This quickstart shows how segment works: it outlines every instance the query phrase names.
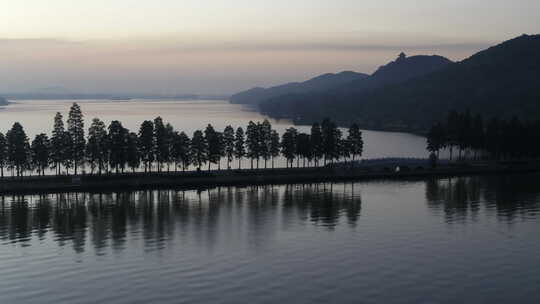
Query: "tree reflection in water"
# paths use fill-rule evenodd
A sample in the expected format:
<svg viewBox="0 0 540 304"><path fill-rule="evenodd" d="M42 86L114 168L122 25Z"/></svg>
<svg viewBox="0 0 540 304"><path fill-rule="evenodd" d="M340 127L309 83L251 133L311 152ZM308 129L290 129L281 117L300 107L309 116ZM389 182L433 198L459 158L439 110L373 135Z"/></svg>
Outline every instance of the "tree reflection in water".
<svg viewBox="0 0 540 304"><path fill-rule="evenodd" d="M458 177L442 179L431 179L426 182L426 198L428 206L434 212L443 212L448 223L468 221L476 221L479 216L484 213L489 216L495 216L500 220L508 223L533 217L538 213L540 206L539 201L540 193L537 174L525 175L489 176Z"/></svg>
<svg viewBox="0 0 540 304"><path fill-rule="evenodd" d="M140 242L145 251L163 250L177 234L181 237L189 235L189 239L212 246L225 234L229 237L247 237L246 241L258 248L264 248L266 240L271 239L278 225L286 230L288 225L307 223L326 229L332 229L344 223L354 228L361 212L360 190L353 183L342 184L302 184L274 186L224 187L194 191L155 190L151 191L100 193L71 193L25 196L0 196L0 242L5 245L37 246L46 241L53 241L61 247L71 246L75 252L83 252L93 247L96 255L105 255L109 250L120 251L126 248L126 242Z"/></svg>

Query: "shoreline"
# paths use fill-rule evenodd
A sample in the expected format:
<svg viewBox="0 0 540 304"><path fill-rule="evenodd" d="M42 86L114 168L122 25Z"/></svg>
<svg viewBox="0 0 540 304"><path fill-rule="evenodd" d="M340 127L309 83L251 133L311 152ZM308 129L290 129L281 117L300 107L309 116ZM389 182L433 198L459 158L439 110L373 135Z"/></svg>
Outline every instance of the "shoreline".
<svg viewBox="0 0 540 304"><path fill-rule="evenodd" d="M0 195L10 195L39 194L69 192L131 191L153 189L170 189L187 190L225 186L266 185L273 184L312 183L376 180L402 180L424 178L438 178L464 176L505 174L523 174L540 172L540 163L533 163L525 162L514 164L477 164L471 163L459 166L453 165L441 166L437 168L410 168L403 166L399 173L388 167L332 168L325 167L264 169L221 170L206 171L134 173L94 175L46 176L6 177L0 180Z"/></svg>

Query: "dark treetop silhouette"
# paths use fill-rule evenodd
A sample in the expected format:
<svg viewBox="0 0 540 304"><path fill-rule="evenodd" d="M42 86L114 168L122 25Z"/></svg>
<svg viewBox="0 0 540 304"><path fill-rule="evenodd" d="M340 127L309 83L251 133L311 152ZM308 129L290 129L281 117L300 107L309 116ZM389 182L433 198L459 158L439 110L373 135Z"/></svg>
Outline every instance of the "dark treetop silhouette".
<svg viewBox="0 0 540 304"><path fill-rule="evenodd" d="M290 128L280 137L268 120L261 122L249 122L245 133L241 126L234 130L233 126L227 126L222 133L218 131L209 123L204 131L196 129L191 139L186 133L177 131L160 117L142 122L138 133L131 132L122 126L121 121L113 120L108 127L99 119L94 117L85 138L84 125L84 117L78 104L74 103L69 112L66 130L61 113L55 115L51 139L44 133L36 135L31 144L21 124L15 123L5 136L0 132L0 173L3 178L5 169L9 170L12 176L23 176L27 172L45 176L48 169L53 169L56 175L73 173L78 174L83 169L89 169L91 174L122 173L127 169L134 171L141 170L145 172L158 171L186 170L192 165L199 170L205 164L209 171L214 163L220 171L221 158L226 158L228 170L234 158L238 159L238 169L242 158L247 157L251 160L251 168L268 167L268 161L274 168L274 159L281 154L287 159L287 166L292 167L296 159L296 166L319 166L321 160L325 163L337 160L353 160L362 155L363 149L362 135L357 124L352 125L346 138L333 122L325 118L322 124L314 123L310 134L300 133L294 128Z"/></svg>

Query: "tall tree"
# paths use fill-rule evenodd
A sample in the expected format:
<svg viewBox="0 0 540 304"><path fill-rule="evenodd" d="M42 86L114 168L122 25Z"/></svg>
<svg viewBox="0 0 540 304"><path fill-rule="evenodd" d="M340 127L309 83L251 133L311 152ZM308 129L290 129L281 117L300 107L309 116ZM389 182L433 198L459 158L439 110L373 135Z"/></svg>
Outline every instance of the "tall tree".
<svg viewBox="0 0 540 304"><path fill-rule="evenodd" d="M45 175L45 171L49 164L50 150L50 143L49 139L47 135L43 133L36 135L31 145L31 154L32 164L35 169L39 175Z"/></svg>
<svg viewBox="0 0 540 304"><path fill-rule="evenodd" d="M460 134L460 117L457 111L451 111L448 115L447 119L446 128L446 137L447 141L446 146L449 147L450 153L450 161L453 157L453 149L457 144L459 140Z"/></svg>
<svg viewBox="0 0 540 304"><path fill-rule="evenodd" d="M471 146L473 150L474 154L474 159L476 160L477 158L478 152L484 149L485 141L485 133L483 120L482 116L478 114L474 118L472 124L472 142Z"/></svg>
<svg viewBox="0 0 540 304"><path fill-rule="evenodd" d="M197 167L198 171L200 171L202 165L204 165L208 160L208 145L202 131L198 130L194 132L191 143L191 152L193 164Z"/></svg>
<svg viewBox="0 0 540 304"><path fill-rule="evenodd" d="M291 167L293 166L293 162L296 156L297 147L296 149L297 139L296 140L297 135L297 131L295 128L291 127L292 128L288 128L282 136L281 144L281 148L282 154L286 159L287 163L286 167Z"/></svg>
<svg viewBox="0 0 540 304"><path fill-rule="evenodd" d="M121 171L123 172L125 168L127 160L127 140L128 130L122 126L121 122L115 120L110 123L108 128L110 149L109 162L112 170L113 167L117 174Z"/></svg>
<svg viewBox="0 0 540 304"><path fill-rule="evenodd" d="M324 164L326 164L328 160L332 161L339 157L339 152L338 148L341 135L341 132L334 123L328 119L324 119L321 125L322 133L322 147L324 158Z"/></svg>
<svg viewBox="0 0 540 304"><path fill-rule="evenodd" d="M251 120L248 124L246 131L246 141L247 151L246 155L250 158L251 164L251 169L253 169L253 162L256 158L257 162L257 169L258 165L261 151L259 136L259 129L257 125Z"/></svg>
<svg viewBox="0 0 540 304"><path fill-rule="evenodd" d="M0 133L0 175L2 179L4 176L4 169L7 165L8 161L8 153L7 140L3 133Z"/></svg>
<svg viewBox="0 0 540 304"><path fill-rule="evenodd" d="M362 132L361 132L359 127L357 124L353 124L349 129L349 133L347 139L350 153L352 157L352 159L354 162L356 157L361 157L363 150L364 144L362 136Z"/></svg>
<svg viewBox="0 0 540 304"><path fill-rule="evenodd" d="M165 136L164 143L162 147L162 154L164 162L167 164L167 172L171 171L170 170L170 164L174 161L172 157L173 149L173 145L174 129L170 123L165 124Z"/></svg>
<svg viewBox="0 0 540 304"><path fill-rule="evenodd" d="M235 141L235 136L233 127L229 125L224 129L223 136L224 146L225 150L225 154L227 158L227 169L231 170L231 163L233 159L234 155Z"/></svg>
<svg viewBox="0 0 540 304"><path fill-rule="evenodd" d="M82 113L80 107L77 103L73 103L69 111L67 123L67 128L69 133L71 137L72 145L72 161L74 168L74 174L78 174L78 167L84 164L85 148L84 122Z"/></svg>
<svg viewBox="0 0 540 304"><path fill-rule="evenodd" d="M22 176L24 173L24 171L30 168L30 147L27 136L21 124L17 122L15 122L12 127L7 133L6 135L8 151L8 160L10 164L15 170L17 176Z"/></svg>
<svg viewBox="0 0 540 304"><path fill-rule="evenodd" d="M57 112L54 118L54 125L52 133L51 144L51 167L55 169L57 175L61 174L61 163L63 162L63 158L65 154L64 149L65 151L64 143L65 131L64 127L63 118L60 112Z"/></svg>
<svg viewBox="0 0 540 304"><path fill-rule="evenodd" d="M221 170L221 166L220 168L221 162L221 158L225 157L226 155L225 149L225 145L223 133L219 132L216 132L217 142L217 154L216 159L217 157L218 170Z"/></svg>
<svg viewBox="0 0 540 304"><path fill-rule="evenodd" d="M179 163L182 167L182 171L185 171L188 166L190 165L191 161L191 157L190 148L191 142L188 136L183 132L179 133L175 133L173 143L173 151L172 156L175 162L175 170Z"/></svg>
<svg viewBox="0 0 540 304"><path fill-rule="evenodd" d="M271 157L272 156L270 151L271 149L271 136L272 128L270 122L266 119L265 119L262 124L258 124L259 134L259 140L260 154L264 161L264 167L267 168L267 162Z"/></svg>
<svg viewBox="0 0 540 304"><path fill-rule="evenodd" d="M163 163L167 161L168 142L167 135L167 131L165 126L161 117L156 117L154 120L154 142L155 144L154 149L155 159L157 163L158 172L162 170Z"/></svg>
<svg viewBox="0 0 540 304"><path fill-rule="evenodd" d="M297 167L299 167L300 158L302 158L304 168L306 165L306 159L309 163L310 162L312 158L312 149L309 135L305 133L301 133L296 136L296 147L297 163Z"/></svg>
<svg viewBox="0 0 540 304"><path fill-rule="evenodd" d="M74 151L74 146L73 139L69 132L65 131L62 136L61 141L62 148L61 151L61 156L62 164L65 170L66 170L66 174L69 174L69 170L74 167L73 157Z"/></svg>
<svg viewBox="0 0 540 304"><path fill-rule="evenodd" d="M154 125L152 121L146 120L141 125L139 131L139 148L141 155L141 159L144 164L145 172L152 171L152 164L155 158L154 155L155 148L154 147Z"/></svg>
<svg viewBox="0 0 540 304"><path fill-rule="evenodd" d="M436 123L438 124L433 125L429 131L427 135L427 150L435 154L438 159L440 150L443 149L446 143L446 133L445 126L440 123Z"/></svg>
<svg viewBox="0 0 540 304"><path fill-rule="evenodd" d="M136 172L135 171L140 165L141 160L140 156L139 147L139 140L137 134L133 132L131 132L127 135L126 142L126 160L127 164L132 170L132 172Z"/></svg>
<svg viewBox="0 0 540 304"><path fill-rule="evenodd" d="M242 158L246 155L245 144L244 132L242 128L238 127L235 134L234 153L234 155L238 161L238 169L241 169L241 162Z"/></svg>
<svg viewBox="0 0 540 304"><path fill-rule="evenodd" d="M321 127L319 123L314 123L311 128L311 133L310 137L311 141L312 153L315 164L315 166L319 166L319 160L323 157L324 153L323 144L322 132Z"/></svg>
<svg viewBox="0 0 540 304"><path fill-rule="evenodd" d="M107 159L108 151L108 139L106 127L104 122L97 118L94 118L90 127L88 131L88 138L86 150L86 156L91 168L91 173L93 173L97 166L99 175L100 173L101 175L105 165L108 161Z"/></svg>
<svg viewBox="0 0 540 304"><path fill-rule="evenodd" d="M225 147L223 135L222 133L218 132L209 124L205 130L205 138L207 142L208 146L208 156L209 164L208 168L210 171L210 164L213 163L218 165L218 170L220 170L220 161L223 156L225 156Z"/></svg>
<svg viewBox="0 0 540 304"><path fill-rule="evenodd" d="M276 130L272 130L270 136L270 152L272 165L272 169L274 169L274 164L275 158L279 156L280 152L280 138L278 133Z"/></svg>

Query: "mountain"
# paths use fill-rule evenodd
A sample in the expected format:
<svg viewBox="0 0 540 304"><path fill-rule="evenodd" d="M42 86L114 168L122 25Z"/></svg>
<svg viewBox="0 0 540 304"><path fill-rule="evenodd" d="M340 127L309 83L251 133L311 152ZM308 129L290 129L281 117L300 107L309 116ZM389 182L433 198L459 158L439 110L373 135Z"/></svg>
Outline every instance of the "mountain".
<svg viewBox="0 0 540 304"><path fill-rule="evenodd" d="M261 107L265 112L277 117L286 114L299 122L310 123L323 117L330 117L344 124L357 121L365 128L424 132L433 122L443 120L450 110L463 111L469 110L473 113L481 114L487 118L496 117L508 119L515 116L523 120L540 120L540 35L523 35L480 52L460 62L448 64L440 69L399 82L381 87L354 91L329 91L307 97L300 95L263 103ZM285 110L278 108L283 105L287 106Z"/></svg>
<svg viewBox="0 0 540 304"><path fill-rule="evenodd" d="M349 71L345 71L340 73L334 74L330 73L318 76L304 82L289 83L282 85L269 88L255 88L232 95L230 99L231 103L244 104L257 104L263 101L279 96L290 94L294 94L316 92L321 92L356 80L365 79L368 75Z"/></svg>
<svg viewBox="0 0 540 304"><path fill-rule="evenodd" d="M307 114L310 116L318 116L329 115L336 104L351 102L357 100L357 97L367 91L385 87L404 82L410 79L431 73L452 64L452 61L440 56L427 56L423 55L408 57L402 52L396 60L389 63L379 68L370 76L347 83L322 92L313 92L301 94L289 94L267 99L260 103L260 107L263 112L272 116L295 118L301 117ZM340 112L335 114L337 117L341 116Z"/></svg>

